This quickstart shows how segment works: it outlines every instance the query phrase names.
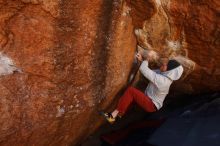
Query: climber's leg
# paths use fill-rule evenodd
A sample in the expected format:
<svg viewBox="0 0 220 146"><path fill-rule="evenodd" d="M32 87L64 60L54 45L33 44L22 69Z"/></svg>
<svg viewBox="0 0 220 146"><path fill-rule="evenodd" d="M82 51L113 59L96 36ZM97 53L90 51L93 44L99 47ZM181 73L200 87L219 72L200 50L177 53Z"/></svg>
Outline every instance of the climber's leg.
<svg viewBox="0 0 220 146"><path fill-rule="evenodd" d="M124 115L126 112L129 106L134 102L136 103L141 107L147 112L155 112L156 110L156 108L154 104L150 98L143 93L137 89L132 87L129 87L124 94L120 99L116 110L117 110L120 115Z"/></svg>

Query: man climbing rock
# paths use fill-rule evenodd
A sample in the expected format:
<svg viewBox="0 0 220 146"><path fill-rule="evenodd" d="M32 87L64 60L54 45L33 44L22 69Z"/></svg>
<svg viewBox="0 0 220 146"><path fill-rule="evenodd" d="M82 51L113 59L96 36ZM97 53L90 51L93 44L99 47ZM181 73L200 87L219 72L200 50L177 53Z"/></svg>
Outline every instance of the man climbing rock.
<svg viewBox="0 0 220 146"><path fill-rule="evenodd" d="M163 102L165 98L169 92L170 85L174 82L172 81L178 80L181 76L183 72L183 68L178 62L174 60L170 60L167 58L161 58L159 62L160 69L156 70L151 70L148 66L149 58L144 59L140 53L139 52L136 56L137 59L141 62L140 71L144 76L146 78L150 81L144 93L133 87L129 87L125 92L123 96L120 99L116 109L111 113L107 113L103 112L102 114L106 119L109 123L114 123L117 117L125 114L128 108L132 103L136 103L141 107L147 112L154 112L158 110L163 106Z"/></svg>

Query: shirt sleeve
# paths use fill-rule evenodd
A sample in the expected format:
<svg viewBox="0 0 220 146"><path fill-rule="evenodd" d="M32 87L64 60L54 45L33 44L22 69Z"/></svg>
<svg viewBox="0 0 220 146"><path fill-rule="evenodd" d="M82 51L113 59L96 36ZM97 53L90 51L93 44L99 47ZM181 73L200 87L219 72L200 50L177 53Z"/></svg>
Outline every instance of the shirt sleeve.
<svg viewBox="0 0 220 146"><path fill-rule="evenodd" d="M156 85L156 77L157 73L152 70L148 67L148 61L144 60L146 61L143 61L141 65L139 71L140 69L140 71L145 77Z"/></svg>
<svg viewBox="0 0 220 146"><path fill-rule="evenodd" d="M160 69L154 69L153 71L157 73L160 73Z"/></svg>

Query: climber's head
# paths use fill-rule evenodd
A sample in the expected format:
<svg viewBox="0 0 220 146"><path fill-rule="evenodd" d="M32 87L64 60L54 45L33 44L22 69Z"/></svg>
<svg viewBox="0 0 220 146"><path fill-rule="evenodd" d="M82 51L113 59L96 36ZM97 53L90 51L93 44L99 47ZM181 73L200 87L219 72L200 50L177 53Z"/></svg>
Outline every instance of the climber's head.
<svg viewBox="0 0 220 146"><path fill-rule="evenodd" d="M160 58L159 63L161 73L162 72L168 71L178 67L181 65L175 60L170 60L167 58Z"/></svg>
<svg viewBox="0 0 220 146"><path fill-rule="evenodd" d="M167 58L160 58L159 60L159 64L158 64L160 67L160 71L163 72L167 71L169 59Z"/></svg>

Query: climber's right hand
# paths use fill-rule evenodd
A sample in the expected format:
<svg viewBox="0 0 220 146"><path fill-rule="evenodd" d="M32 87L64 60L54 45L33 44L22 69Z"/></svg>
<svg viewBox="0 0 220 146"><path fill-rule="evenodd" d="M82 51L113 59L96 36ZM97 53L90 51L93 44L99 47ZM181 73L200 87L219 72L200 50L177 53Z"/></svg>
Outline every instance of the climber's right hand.
<svg viewBox="0 0 220 146"><path fill-rule="evenodd" d="M143 61L143 58L141 54L139 52L138 54L137 52L136 57L138 60L139 61Z"/></svg>

